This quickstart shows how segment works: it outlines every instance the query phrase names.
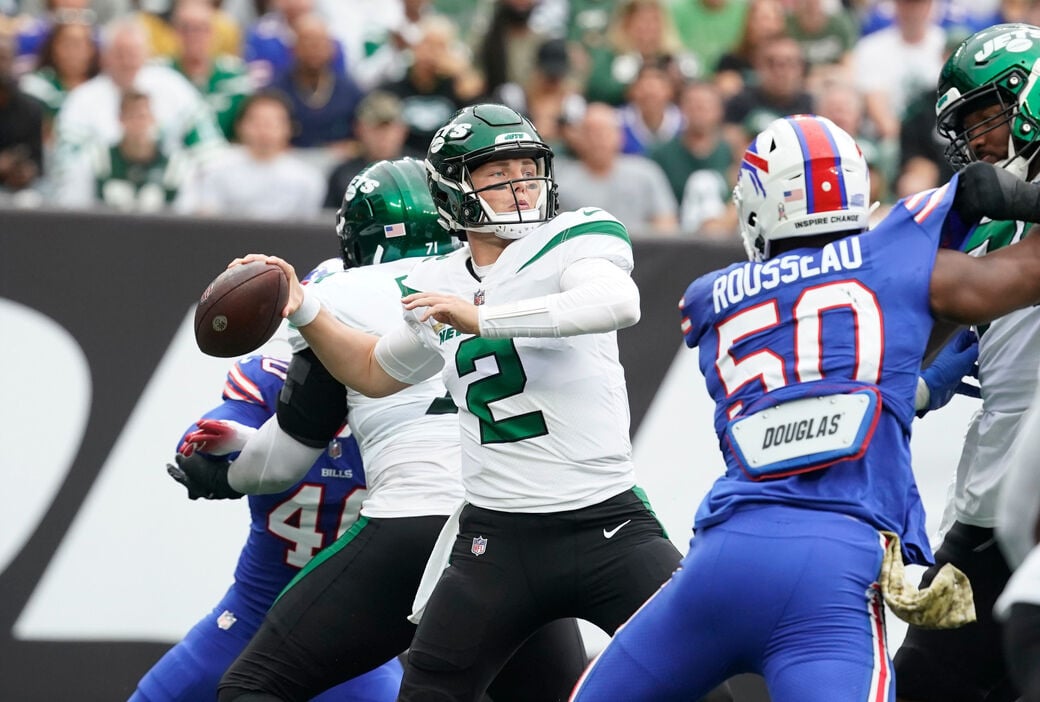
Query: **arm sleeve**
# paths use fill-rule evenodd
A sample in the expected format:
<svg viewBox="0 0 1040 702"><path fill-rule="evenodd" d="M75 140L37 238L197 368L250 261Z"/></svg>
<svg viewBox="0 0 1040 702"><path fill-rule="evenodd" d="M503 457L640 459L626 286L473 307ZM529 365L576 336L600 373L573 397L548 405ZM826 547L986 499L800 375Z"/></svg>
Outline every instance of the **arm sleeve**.
<svg viewBox="0 0 1040 702"><path fill-rule="evenodd" d="M294 439L281 429L276 417L270 417L248 442L239 457L230 466L228 476L230 486L240 492L247 494L266 494L282 492L300 480L325 449L308 446Z"/></svg>
<svg viewBox="0 0 1040 702"><path fill-rule="evenodd" d="M612 331L633 325L639 320L639 291L631 277L614 263L602 258L585 258L574 262L565 269L561 277L562 292L512 303L479 307L480 335L489 338L532 337L560 337Z"/></svg>
<svg viewBox="0 0 1040 702"><path fill-rule="evenodd" d="M304 348L293 355L286 374L286 378L278 397L277 413L278 423L282 430L302 444L316 448L323 448L336 436L346 420L348 409L346 388L332 376L310 348Z"/></svg>
<svg viewBox="0 0 1040 702"><path fill-rule="evenodd" d="M426 346L419 331L411 319L407 324L401 325L394 331L381 337L377 343L374 351L376 360L386 373L397 380L405 383L414 384L434 376L442 369L444 361L440 354Z"/></svg>
<svg viewBox="0 0 1040 702"><path fill-rule="evenodd" d="M995 220L1017 220L1036 223L1040 218L1040 185L1024 181L1008 171L985 162L973 162L960 171L952 209L968 221L977 221L985 216Z"/></svg>

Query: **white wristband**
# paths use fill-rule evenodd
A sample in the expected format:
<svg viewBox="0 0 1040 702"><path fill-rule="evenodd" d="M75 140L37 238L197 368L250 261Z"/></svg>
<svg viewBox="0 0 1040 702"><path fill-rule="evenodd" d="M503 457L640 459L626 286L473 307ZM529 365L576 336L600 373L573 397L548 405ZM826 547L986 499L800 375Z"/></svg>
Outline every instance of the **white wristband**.
<svg viewBox="0 0 1040 702"><path fill-rule="evenodd" d="M298 328L305 326L314 321L321 309L321 303L317 296L310 292L308 286L303 286L303 300L298 309L286 317L289 323Z"/></svg>
<svg viewBox="0 0 1040 702"><path fill-rule="evenodd" d="M915 411L921 411L927 409L930 402L930 389L924 379L919 375L915 393Z"/></svg>

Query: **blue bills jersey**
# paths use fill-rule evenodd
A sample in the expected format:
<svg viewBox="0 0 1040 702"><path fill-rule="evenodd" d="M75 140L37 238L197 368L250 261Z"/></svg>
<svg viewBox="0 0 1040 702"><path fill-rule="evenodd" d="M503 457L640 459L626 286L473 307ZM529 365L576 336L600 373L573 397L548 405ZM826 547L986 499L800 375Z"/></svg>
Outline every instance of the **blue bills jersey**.
<svg viewBox="0 0 1040 702"><path fill-rule="evenodd" d="M357 518L364 491L364 476L361 459L356 442L352 437L333 439L299 483L280 494L248 496L251 519L250 532L236 567L235 580L250 587L263 613L289 581L320 549L333 543ZM251 427L259 427L276 412L278 398L288 365L286 361L266 356L252 356L235 363L228 375L224 387L222 404L205 414L203 418L232 420Z"/></svg>
<svg viewBox="0 0 1040 702"><path fill-rule="evenodd" d="M901 201L874 230L834 241L819 249L797 249L763 262L738 263L695 280L681 299L682 329L687 346L699 348L699 363L716 406L715 427L726 462L726 474L717 480L697 511L695 528L707 527L724 520L743 503L783 503L855 516L873 526L900 534L908 563L931 563L923 508L911 470L909 444L915 390L922 358L933 322L929 304L930 278L938 246L959 247L967 231L951 208L956 190L955 178L950 184ZM857 394L864 413L850 426L845 395ZM759 426L753 441L739 439L738 425L752 416ZM832 450L830 431L849 435L845 451ZM771 450L791 459L770 463ZM811 398L821 400L818 405L795 404ZM757 458L769 468L760 471L752 464ZM815 441L826 449L812 455ZM842 409L829 414L831 404Z"/></svg>
<svg viewBox="0 0 1040 702"><path fill-rule="evenodd" d="M357 518L364 492L364 474L356 441L350 436L334 439L300 482L280 494L249 496L250 530L234 572L234 582L221 602L143 677L131 702L215 699L218 680L257 630L268 609L285 586L319 550L333 543ZM287 361L267 356L251 356L236 362L226 377L221 404L204 415L205 419L232 420L258 429L276 411L278 395L286 377ZM377 669L326 692L314 699L324 702L341 701L389 702L396 698L402 672L400 662L394 660ZM194 424L184 434L196 430Z"/></svg>

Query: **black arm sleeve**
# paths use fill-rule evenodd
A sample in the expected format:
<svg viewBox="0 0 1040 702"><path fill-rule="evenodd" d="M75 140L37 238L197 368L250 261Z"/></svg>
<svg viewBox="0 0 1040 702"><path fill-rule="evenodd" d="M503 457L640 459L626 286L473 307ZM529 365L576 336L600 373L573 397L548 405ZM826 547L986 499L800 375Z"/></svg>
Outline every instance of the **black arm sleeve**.
<svg viewBox="0 0 1040 702"><path fill-rule="evenodd" d="M286 380L278 398L277 417L280 428L292 437L305 445L315 448L323 447L336 436L347 418L347 392L345 387L331 375L318 359L312 350L308 348L294 354L289 366Z"/></svg>
<svg viewBox="0 0 1040 702"><path fill-rule="evenodd" d="M985 216L998 221L1016 220L1030 222L1040 222L1040 185L1026 182L1005 170L984 162L974 162L965 167L960 173L957 191L952 208L967 222L977 221Z"/></svg>

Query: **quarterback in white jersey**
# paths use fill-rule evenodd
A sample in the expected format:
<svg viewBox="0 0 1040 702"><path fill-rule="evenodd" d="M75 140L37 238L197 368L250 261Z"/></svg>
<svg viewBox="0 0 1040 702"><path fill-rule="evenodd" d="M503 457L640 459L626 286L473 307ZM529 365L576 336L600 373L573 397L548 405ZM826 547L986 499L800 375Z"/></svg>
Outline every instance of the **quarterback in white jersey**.
<svg viewBox="0 0 1040 702"><path fill-rule="evenodd" d="M419 345L437 352L443 360L443 378L452 396L460 402L463 449L463 472L467 502L489 509L516 512L552 512L577 509L596 504L635 485L629 434L629 410L625 380L614 331L552 338L498 334L485 315L481 336L470 335L432 319L423 321L424 310L414 309L407 314L408 326L398 331L404 340L392 337L376 350L381 365L399 380L414 382L424 376L397 362L391 349L398 343ZM532 323L531 333L548 335L553 332L548 305L541 314L534 309L541 297L563 293L561 272L582 261L596 261L591 266L612 265L625 274L632 269L632 250L623 225L603 210L594 208L562 214L506 247L484 279L474 277L468 248L417 264L404 283L413 292L441 292L480 302L480 308L491 311L504 304L496 316L514 326ZM525 309L509 303L518 300L535 301Z"/></svg>
<svg viewBox="0 0 1040 702"><path fill-rule="evenodd" d="M294 268L279 258L253 254L230 265L259 259L281 266L291 282L285 313L330 372L346 385L370 396L386 396L441 372L460 413L463 436L463 481L468 502L459 514L447 565L431 595L410 648L399 700L478 700L507 657L537 628L562 617L581 617L612 633L672 574L680 558L636 485L631 456L627 392L617 350L616 331L639 321L639 292L631 278L631 245L623 224L597 208L558 214L551 152L528 119L502 105L480 104L460 109L432 138L426 162L430 191L443 225L469 242L465 249L418 264L405 280L405 321L381 338L342 324L296 281Z"/></svg>
<svg viewBox="0 0 1040 702"><path fill-rule="evenodd" d="M416 629L406 618L423 570L443 525L462 500L458 416L438 373L394 395L377 399L362 395L333 379L297 333L290 338L294 352L276 417L264 425L229 469L228 484L241 492L267 492L294 480L347 417L365 463L367 492L359 518L339 540L321 552L278 598L251 642L225 674L220 687L219 700L253 699L259 692L266 699L307 700L340 681L350 679L405 651ZM421 162L410 159L377 162L363 171L350 183L336 223L344 259L327 261L306 277L307 286L338 319L374 335L401 324L400 282L420 257L450 251L459 245L438 224ZM552 699L566 694L584 667L586 652L575 620L556 621L538 631L492 685L496 700Z"/></svg>

